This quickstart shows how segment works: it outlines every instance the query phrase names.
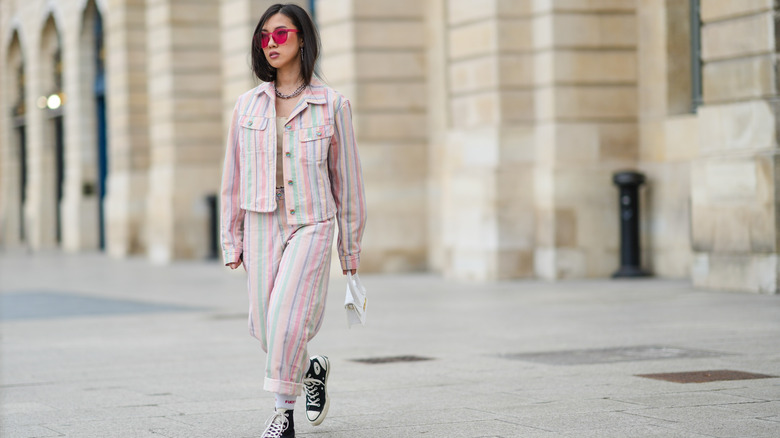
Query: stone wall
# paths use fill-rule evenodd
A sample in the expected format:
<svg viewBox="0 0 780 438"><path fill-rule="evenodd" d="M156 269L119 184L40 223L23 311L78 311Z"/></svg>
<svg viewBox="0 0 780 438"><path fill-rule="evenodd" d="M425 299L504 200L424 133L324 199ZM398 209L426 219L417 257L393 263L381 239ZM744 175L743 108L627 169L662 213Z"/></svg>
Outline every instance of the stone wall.
<svg viewBox="0 0 780 438"><path fill-rule="evenodd" d="M107 95L108 119L108 142L110 150L107 195L104 204L106 215L107 253L117 257L145 253L147 249L147 237L145 231L146 196L148 188L148 171L150 163L148 79L147 66L146 0L110 0L104 19L107 28L112 30L105 37L107 74L110 78Z"/></svg>
<svg viewBox="0 0 780 438"><path fill-rule="evenodd" d="M777 16L776 3L770 0L754 0L742 2L715 1L702 3L703 106L699 110L699 151L692 164L692 241L696 256L692 275L694 285L711 288L734 289L776 293L780 285L778 251L778 177L780 173L777 134L777 108L776 38Z"/></svg>
<svg viewBox="0 0 780 438"><path fill-rule="evenodd" d="M426 209L427 146L428 138L427 119L424 3L416 0L399 0L391 2L379 2L367 0L326 0L317 2L315 8L323 45L322 68L326 82L349 98L352 104L354 127L358 140L363 168L369 217L363 244L364 252L361 256L361 270L389 272L421 270L426 267L426 236L427 232Z"/></svg>
<svg viewBox="0 0 780 438"><path fill-rule="evenodd" d="M69 164L61 202L62 228L61 244L64 249L71 252L97 249L99 245L99 201L97 185L97 162L98 148L96 114L96 103L93 94L96 73L94 28L97 10L93 2L81 13L76 12L69 16L71 22L66 24L65 28L81 30L64 33L63 46L75 49L63 51L63 64L70 66L62 72L63 90L69 90L65 97L66 103L63 107L65 120L64 131L64 160Z"/></svg>
<svg viewBox="0 0 780 438"><path fill-rule="evenodd" d="M532 174L533 162L533 125L534 97L531 84L533 75L531 14L529 2L484 1L476 8L473 2L449 0L436 12L445 14L439 28L444 54L437 64L444 72L431 72L432 78L443 77L447 88L438 93L447 97L443 104L430 107L440 133L430 156L434 167L432 210L439 210L431 230L438 235L432 240L441 247L431 249L444 274L453 278L482 280L528 276L533 274L533 235L534 223ZM437 117L433 111L443 112Z"/></svg>
<svg viewBox="0 0 780 438"><path fill-rule="evenodd" d="M692 260L690 225L691 206L690 185L690 162L698 152L698 124L692 101L691 64L691 36L689 3L672 0L661 2L654 0L644 0L639 3L638 18L639 144L640 169L648 177L643 192L643 254L647 269L658 276L680 278L689 276Z"/></svg>
<svg viewBox="0 0 780 438"><path fill-rule="evenodd" d="M217 103L222 100L220 49L219 4L215 2L195 2L184 0L146 0L147 35L150 160L146 213L147 251L152 260L164 262L177 258L206 258L208 249L210 212L207 197L218 193L224 148L219 146L224 142L221 107Z"/></svg>
<svg viewBox="0 0 780 438"><path fill-rule="evenodd" d="M637 42L635 1L579 1L534 2L535 94L535 152L534 189L537 214L536 243L534 265L537 276L549 279L572 277L601 277L610 275L618 266L618 230L617 191L611 179L615 171L635 168L637 157Z"/></svg>

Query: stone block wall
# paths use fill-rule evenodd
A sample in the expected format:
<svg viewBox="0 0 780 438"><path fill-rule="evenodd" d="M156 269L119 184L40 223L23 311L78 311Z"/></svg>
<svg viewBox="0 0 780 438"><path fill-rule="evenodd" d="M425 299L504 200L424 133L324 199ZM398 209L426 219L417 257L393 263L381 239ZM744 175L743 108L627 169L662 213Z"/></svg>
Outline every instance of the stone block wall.
<svg viewBox="0 0 780 438"><path fill-rule="evenodd" d="M109 254L118 257L145 253L147 249L147 237L145 231L146 194L149 186L148 173L150 162L148 80L147 65L146 0L109 0L108 10L104 18L105 28L112 30L105 37L106 61L106 72L110 78L107 95L109 162L107 193L104 203L106 214L106 249Z"/></svg>
<svg viewBox="0 0 780 438"><path fill-rule="evenodd" d="M699 152L692 164L691 184L692 208L692 240L695 258L692 276L695 285L712 288L737 289L760 292L777 292L780 287L778 251L778 178L777 105L776 40L777 14L775 2L766 0L742 2L703 2L701 12L702 21L703 105L699 110Z"/></svg>
<svg viewBox="0 0 780 438"><path fill-rule="evenodd" d="M608 276L618 268L619 227L616 190L611 181L615 171L634 168L638 157L637 138L637 57L636 6L634 1L604 1L594 2L534 1L533 18L534 41L535 134L534 199L537 216L535 235L534 270L537 276L548 279Z"/></svg>
<svg viewBox="0 0 780 438"><path fill-rule="evenodd" d="M361 270L392 272L424 269L426 265L427 204L426 193L428 128L427 123L425 35L423 2L412 0L381 2L366 0L317 1L315 9L323 44L322 65L325 82L349 98L352 105L354 125L362 161L369 217L363 244L364 251L361 257Z"/></svg>
<svg viewBox="0 0 780 438"><path fill-rule="evenodd" d="M224 154L221 107L216 103L222 100L220 45L219 4L215 2L196 2L181 0L146 0L148 76L150 162L146 211L147 253L153 261L166 262L176 258L206 258L211 236L207 195L217 195Z"/></svg>
<svg viewBox="0 0 780 438"><path fill-rule="evenodd" d="M443 17L428 19L439 33L435 37L444 53L429 64L442 72L431 71L429 83L435 86L436 78L444 79L446 86L431 92L444 98L443 105L430 108L435 133L429 156L431 160L431 217L431 259L447 276L460 279L483 280L529 276L533 273L533 236L534 218L532 189L534 97L532 87L532 36L530 2L474 1L448 0L428 10Z"/></svg>
<svg viewBox="0 0 780 438"><path fill-rule="evenodd" d="M63 70L63 88L70 91L66 96L64 133L65 137L65 162L72 163L68 167L61 206L62 212L62 246L66 251L73 252L98 249L99 243L99 201L97 189L97 160L98 151L96 102L94 98L95 70L95 42L93 30L97 12L93 2L81 13L76 9L73 14L68 14L69 22L64 27L70 29L81 29L80 32L64 32L63 46L74 48L63 52L63 62L71 67Z"/></svg>
<svg viewBox="0 0 780 438"><path fill-rule="evenodd" d="M657 276L677 278L684 278L690 275L692 256L690 230L691 204L690 185L691 161L698 153L698 120L693 110L691 72L691 36L689 2L644 0L638 6L639 132L639 148L640 170L647 176L647 182L642 190L643 260L647 269Z"/></svg>

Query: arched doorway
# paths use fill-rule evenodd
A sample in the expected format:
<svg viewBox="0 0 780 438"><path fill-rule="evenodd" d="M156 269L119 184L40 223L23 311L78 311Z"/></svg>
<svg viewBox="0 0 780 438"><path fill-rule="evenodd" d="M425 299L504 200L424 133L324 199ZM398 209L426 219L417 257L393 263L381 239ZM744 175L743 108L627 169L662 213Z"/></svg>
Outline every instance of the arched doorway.
<svg viewBox="0 0 780 438"><path fill-rule="evenodd" d="M54 76L54 89L48 94L46 102L47 113L53 132L54 137L52 142L54 146L55 177L56 225L56 231L55 238L57 244L61 244L63 236L62 215L62 204L64 193L65 163L64 144L64 128L62 104L64 95L62 91L62 53L59 38L57 34L57 47L53 54Z"/></svg>
<svg viewBox="0 0 780 438"><path fill-rule="evenodd" d="M79 80L69 92L74 94L69 114L75 118L68 123L78 126L78 132L71 132L69 138L74 144L68 146L79 150L74 154L79 157L79 163L75 167L79 176L79 192L78 203L80 207L78 214L80 225L73 227L88 235L79 238L79 248L105 248L105 210L103 206L106 192L106 183L108 168L106 115L106 81L104 53L103 20L94 0L90 0L86 4L82 18L82 25L79 43L79 65L73 67L78 70ZM84 224L92 224L87 228Z"/></svg>
<svg viewBox="0 0 780 438"><path fill-rule="evenodd" d="M23 62L20 62L17 71L16 78L17 102L14 106L13 115L13 125L18 153L19 185L19 239L22 243L26 240L24 210L26 202L27 180L27 153L26 128L25 81L25 72Z"/></svg>
<svg viewBox="0 0 780 438"><path fill-rule="evenodd" d="M24 211L27 193L27 170L28 164L27 131L26 83L24 59L19 35L15 32L12 37L8 48L5 66L5 74L8 79L3 91L8 97L7 103L10 107L6 114L10 114L10 120L8 136L3 136L4 146L8 148L3 155L5 160L2 164L2 175L4 214L2 221L6 224L2 231L4 240L12 245L25 242L26 235Z"/></svg>
<svg viewBox="0 0 780 438"><path fill-rule="evenodd" d="M95 41L95 65L96 71L94 87L96 106L97 143L98 153L97 157L98 195L99 245L100 250L105 250L105 212L104 203L106 192L106 185L108 169L107 123L105 93L106 93L105 58L102 16L95 6L95 18L93 30Z"/></svg>

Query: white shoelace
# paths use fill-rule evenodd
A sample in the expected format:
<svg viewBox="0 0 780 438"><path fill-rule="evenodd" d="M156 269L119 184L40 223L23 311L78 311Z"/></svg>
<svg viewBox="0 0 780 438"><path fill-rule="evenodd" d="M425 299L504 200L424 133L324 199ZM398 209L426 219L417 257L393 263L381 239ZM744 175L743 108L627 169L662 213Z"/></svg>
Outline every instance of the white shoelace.
<svg viewBox="0 0 780 438"><path fill-rule="evenodd" d="M261 438L277 438L281 437L282 433L287 429L289 422L285 415L280 412L275 412L266 422L267 427L263 433Z"/></svg>
<svg viewBox="0 0 780 438"><path fill-rule="evenodd" d="M307 398L307 404L312 406L321 407L320 402L319 396L319 392L317 392L317 386L321 386L324 388L323 382L317 379L308 378L304 378L303 383L305 387Z"/></svg>

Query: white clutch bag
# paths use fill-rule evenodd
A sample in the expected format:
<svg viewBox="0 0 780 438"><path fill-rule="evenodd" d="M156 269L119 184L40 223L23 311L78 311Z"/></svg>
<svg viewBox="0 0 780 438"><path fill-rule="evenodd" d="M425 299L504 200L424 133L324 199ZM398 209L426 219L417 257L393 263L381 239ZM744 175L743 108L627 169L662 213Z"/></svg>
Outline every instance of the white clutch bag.
<svg viewBox="0 0 780 438"><path fill-rule="evenodd" d="M353 275L349 272L347 275L347 284L345 301L345 305L348 327L357 324L365 325L367 305L366 291L357 274Z"/></svg>

